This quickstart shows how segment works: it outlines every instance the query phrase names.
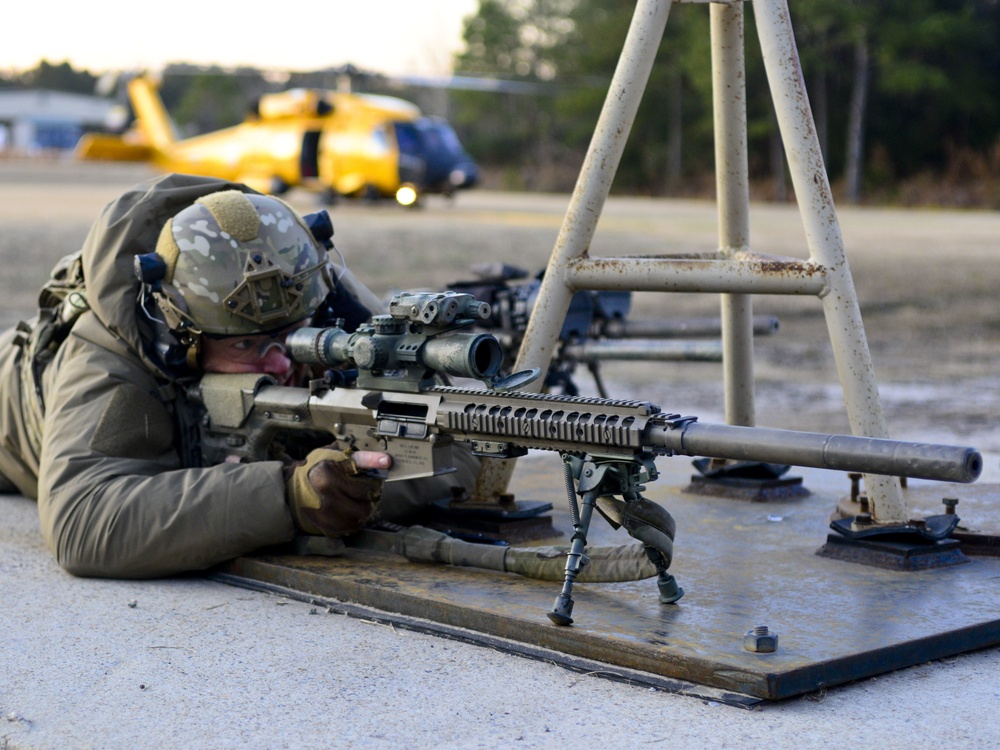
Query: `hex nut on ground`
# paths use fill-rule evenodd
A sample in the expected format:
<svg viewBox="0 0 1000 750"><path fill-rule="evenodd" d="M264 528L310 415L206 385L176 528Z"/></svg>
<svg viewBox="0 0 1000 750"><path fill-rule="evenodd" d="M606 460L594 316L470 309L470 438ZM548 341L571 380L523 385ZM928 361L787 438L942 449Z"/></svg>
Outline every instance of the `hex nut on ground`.
<svg viewBox="0 0 1000 750"><path fill-rule="evenodd" d="M743 641L743 646L745 650L758 653L769 653L777 651L778 639L778 635L772 632L765 626L759 626L751 630L746 632Z"/></svg>

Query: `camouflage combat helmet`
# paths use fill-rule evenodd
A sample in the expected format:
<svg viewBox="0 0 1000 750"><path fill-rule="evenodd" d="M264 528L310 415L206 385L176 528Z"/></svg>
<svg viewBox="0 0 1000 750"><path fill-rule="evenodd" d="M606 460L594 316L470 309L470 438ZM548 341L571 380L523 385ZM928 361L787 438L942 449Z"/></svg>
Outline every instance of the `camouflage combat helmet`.
<svg viewBox="0 0 1000 750"><path fill-rule="evenodd" d="M231 190L206 195L165 223L155 251L167 268L155 296L170 329L195 337L201 334L220 335L252 335L285 327L312 315L334 287L325 248L318 243L301 217L289 206L277 198Z"/></svg>

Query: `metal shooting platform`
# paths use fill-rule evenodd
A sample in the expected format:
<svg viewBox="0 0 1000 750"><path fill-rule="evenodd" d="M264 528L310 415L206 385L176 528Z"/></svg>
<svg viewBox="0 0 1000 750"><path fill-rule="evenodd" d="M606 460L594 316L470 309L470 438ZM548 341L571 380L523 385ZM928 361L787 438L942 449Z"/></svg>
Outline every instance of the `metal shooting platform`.
<svg viewBox="0 0 1000 750"><path fill-rule="evenodd" d="M577 625L553 627L544 616L558 587L508 574L410 563L401 558L352 549L341 557L259 557L237 560L226 571L251 586L261 582L382 611L391 623L419 617L428 629L584 669L605 669L626 679L742 704L785 698L1000 642L994 582L1000 571L994 536L998 490L996 485L903 487L897 477L865 475L866 524L876 529L913 531L915 516L941 514L944 497L961 497L958 514L970 518L971 538L944 551L933 568L916 559L921 548L889 534L880 540L863 539L851 549L876 548L860 565L842 554L840 534L828 542L832 512L853 513L843 500L849 489L845 474L803 470L810 494L750 502L682 491L691 473L685 459L673 459L647 495L668 508L678 522L676 557L671 569L687 592L677 605L660 605L653 582L579 585ZM766 72L807 241L808 258L777 257L751 248L743 0L710 2L719 236L719 251L701 256L591 257L589 249L674 3L661 0L639 0L600 118L543 279L515 369L546 368L574 293L581 290L621 290L720 294L726 422L735 425L755 426L752 295L757 294L816 296L823 308L852 433L877 438L889 437L861 315L804 82L786 0L754 0L754 15ZM487 460L472 499L482 505L509 503L514 461ZM513 480L519 495L561 502L558 461L546 469L532 463ZM774 653L748 652L743 645L744 633L765 624L780 636ZM602 539L603 524L596 523L592 544L627 544L628 538ZM556 509L554 526L564 532L571 527L563 511ZM896 562L895 569L877 564L880 554Z"/></svg>
<svg viewBox="0 0 1000 750"><path fill-rule="evenodd" d="M576 583L573 626L555 627L546 616L559 589L558 582L533 580L515 574L410 561L389 553L350 548L337 557L266 554L238 559L221 569L222 580L314 602L319 612L331 611L472 643L612 679L744 707L821 691L845 683L1000 643L1000 617L994 596L1000 569L1000 540L970 548L960 561L936 569L893 570L818 554L830 535L831 512L850 490L844 473L809 469L801 471L812 495L760 502L694 495L682 490L694 471L686 457L659 460L663 475L644 494L670 510L678 524L676 555L670 569L686 592L676 605L659 604L655 579L623 583ZM942 496L959 497L960 528L974 531L995 520L1000 486L911 482L906 494L916 513L942 513ZM559 458L551 453L522 458L512 489L525 496L555 498L553 522L563 538L538 542L566 544L571 524L561 482ZM774 653L752 653L744 648L744 634L764 624L779 640ZM595 522L589 537L594 546L635 543L626 533Z"/></svg>

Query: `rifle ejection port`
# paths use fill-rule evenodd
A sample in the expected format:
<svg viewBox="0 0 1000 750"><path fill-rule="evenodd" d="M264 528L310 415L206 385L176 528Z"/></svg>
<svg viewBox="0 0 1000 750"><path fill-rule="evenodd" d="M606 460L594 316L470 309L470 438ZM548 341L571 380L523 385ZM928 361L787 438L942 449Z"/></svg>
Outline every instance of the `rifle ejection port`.
<svg viewBox="0 0 1000 750"><path fill-rule="evenodd" d="M399 421L392 419L380 419L378 422L377 431L379 435L393 437L417 439L424 439L428 433L428 429L427 425L420 423L416 424L405 421Z"/></svg>
<svg viewBox="0 0 1000 750"><path fill-rule="evenodd" d="M383 401L379 403L376 417L378 434L385 436L418 439L426 439L430 427L426 424L428 409L427 404L403 402Z"/></svg>

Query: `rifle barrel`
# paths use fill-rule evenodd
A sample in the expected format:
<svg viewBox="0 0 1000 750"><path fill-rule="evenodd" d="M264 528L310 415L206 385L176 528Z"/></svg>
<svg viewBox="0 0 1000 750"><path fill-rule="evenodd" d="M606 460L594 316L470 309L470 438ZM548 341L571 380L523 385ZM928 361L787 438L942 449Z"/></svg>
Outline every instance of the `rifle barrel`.
<svg viewBox="0 0 1000 750"><path fill-rule="evenodd" d="M691 361L718 362L722 360L721 342L709 341L647 339L627 339L625 340L593 340L567 345L562 348L562 354L567 360L587 363L608 360L639 361Z"/></svg>
<svg viewBox="0 0 1000 750"><path fill-rule="evenodd" d="M600 327L599 335L614 338L705 338L721 336L721 321L717 318L659 319L638 319L612 318L605 321ZM775 334L779 327L779 319L772 316L753 316L753 333L758 336Z"/></svg>
<svg viewBox="0 0 1000 750"><path fill-rule="evenodd" d="M677 429L666 428L651 435L655 445L661 445L684 455L701 456L782 464L874 474L966 483L975 481L982 471L983 463L980 452L969 447L909 442L859 436L837 435L764 428L690 422Z"/></svg>
<svg viewBox="0 0 1000 750"><path fill-rule="evenodd" d="M465 434L466 439L485 441L503 441L533 449L585 452L603 456L636 455L643 451L801 466L806 467L966 483L973 482L981 474L983 463L979 450L968 447L899 441L861 436L839 435L697 422L696 418L662 412L651 402L512 392L502 393L438 386L424 392L442 396L437 422L448 431Z"/></svg>

